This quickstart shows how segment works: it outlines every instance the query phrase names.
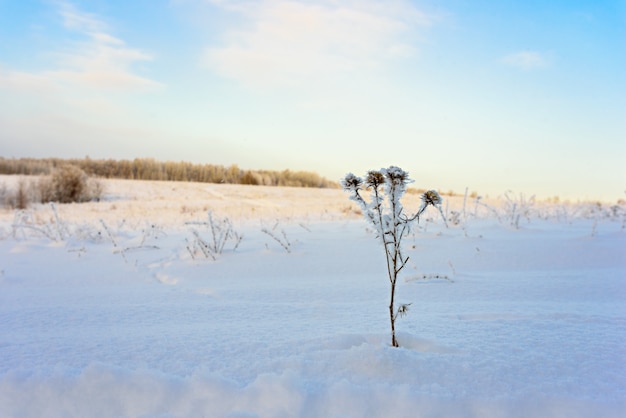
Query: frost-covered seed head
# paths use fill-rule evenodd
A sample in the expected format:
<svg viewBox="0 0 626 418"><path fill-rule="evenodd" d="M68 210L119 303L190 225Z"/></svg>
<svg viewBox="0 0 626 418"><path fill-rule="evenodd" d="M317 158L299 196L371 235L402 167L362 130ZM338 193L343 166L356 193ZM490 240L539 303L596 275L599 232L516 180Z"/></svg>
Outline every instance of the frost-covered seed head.
<svg viewBox="0 0 626 418"><path fill-rule="evenodd" d="M379 171L378 171L373 170L368 172L367 176L366 181L367 186L371 187L376 188L384 184L384 178L383 174Z"/></svg>
<svg viewBox="0 0 626 418"><path fill-rule="evenodd" d="M355 192L361 189L361 186L363 182L361 178L356 176L352 173L348 173L341 181L341 184L344 190L348 191Z"/></svg>
<svg viewBox="0 0 626 418"><path fill-rule="evenodd" d="M437 206L441 204L442 203L442 199L438 192L434 190L429 190L423 194L421 198L424 203L425 206L431 205L433 206Z"/></svg>
<svg viewBox="0 0 626 418"><path fill-rule="evenodd" d="M387 176L390 182L391 183L396 185L403 184L408 182L409 176L407 172L398 167L394 166L391 166L385 170Z"/></svg>

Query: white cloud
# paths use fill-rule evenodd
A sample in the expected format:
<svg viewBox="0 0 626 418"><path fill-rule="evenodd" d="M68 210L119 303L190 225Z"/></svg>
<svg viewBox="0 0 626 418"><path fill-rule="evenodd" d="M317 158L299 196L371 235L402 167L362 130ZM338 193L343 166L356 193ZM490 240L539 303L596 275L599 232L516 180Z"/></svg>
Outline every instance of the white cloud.
<svg viewBox="0 0 626 418"><path fill-rule="evenodd" d="M161 86L158 82L140 76L134 73L131 67L137 62L153 60L151 55L138 49L130 48L121 40L105 33L90 33L86 41L74 45L70 51L56 54L59 60L59 69L45 72L48 76L65 83L73 83L89 87L123 89L148 89Z"/></svg>
<svg viewBox="0 0 626 418"><path fill-rule="evenodd" d="M430 24L429 18L408 3L401 0L380 1L374 0L346 1L325 0L315 1L293 1L267 0L259 2L236 0L213 0L214 5L242 17L246 23L223 34L224 42L223 46L207 48L205 58L207 66L222 76L236 79L247 85L262 86L290 85L308 82L312 79L377 68L390 60L404 58L415 54L416 29Z"/></svg>
<svg viewBox="0 0 626 418"><path fill-rule="evenodd" d="M59 13L63 19L63 23L66 28L83 32L96 32L106 30L107 26L104 22L97 18L95 15L80 11L72 4L68 2L59 2Z"/></svg>
<svg viewBox="0 0 626 418"><path fill-rule="evenodd" d="M548 58L545 54L535 51L521 51L509 54L501 58L501 62L509 66L525 70L532 70L545 68L549 66L550 62Z"/></svg>
<svg viewBox="0 0 626 418"><path fill-rule="evenodd" d="M81 88L86 87L106 89L139 90L160 87L160 83L141 76L135 73L131 67L137 62L152 60L153 56L140 50L128 47L123 40L117 38L108 33L108 26L96 16L79 11L71 3L63 2L58 4L58 13L62 17L64 27L83 36L84 40L77 42L64 41L58 50L52 54L57 60L55 67L35 72L27 72L14 69L0 72L0 86L17 89L22 88L31 89L36 87L43 88L71 86Z"/></svg>

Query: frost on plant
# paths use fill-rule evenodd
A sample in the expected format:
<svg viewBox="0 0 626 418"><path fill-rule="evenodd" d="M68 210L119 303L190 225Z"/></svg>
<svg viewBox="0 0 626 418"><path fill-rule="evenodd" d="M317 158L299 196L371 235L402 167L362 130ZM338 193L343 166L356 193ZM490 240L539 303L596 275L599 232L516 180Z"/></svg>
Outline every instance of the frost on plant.
<svg viewBox="0 0 626 418"><path fill-rule="evenodd" d="M429 205L441 210L442 199L438 192L431 190L424 193L421 198L422 203L417 211L410 215L405 213L401 200L406 191L407 186L411 181L407 172L398 167L392 166L378 171L369 171L363 179L351 173L347 174L341 182L343 189L350 193L350 199L356 202L360 207L365 218L373 227L385 250L387 269L391 287L389 310L392 341L392 346L398 347L395 331L395 322L397 318L406 315L410 304L400 304L396 309L395 291L398 275L409 259L403 255L401 242L403 238L410 230L411 224L415 221L419 222L419 218ZM369 196L363 195L369 192Z"/></svg>
<svg viewBox="0 0 626 418"><path fill-rule="evenodd" d="M287 235L284 229L281 229L280 232L281 234L279 235L276 230L279 224L278 219L271 230L266 228L262 228L262 232L266 234L275 240L287 253L291 253L291 243L287 236Z"/></svg>
<svg viewBox="0 0 626 418"><path fill-rule="evenodd" d="M13 237L17 239L20 230L24 239L27 237L25 230L34 231L54 241L62 241L69 237L69 231L67 225L61 221L54 203L50 203L50 208L52 211L53 216L49 222L41 222L36 219L35 211L26 209L16 211L12 226L13 230Z"/></svg>
<svg viewBox="0 0 626 418"><path fill-rule="evenodd" d="M210 239L205 239L200 232L195 228L190 229L194 239L189 242L187 249L194 260L198 254L202 254L205 258L209 258L216 260L218 255L222 253L227 242L233 242L233 251L236 250L243 238L234 228L228 217L220 218L214 218L212 211L208 211L208 221L194 222L186 222L187 225L200 226L210 230Z"/></svg>

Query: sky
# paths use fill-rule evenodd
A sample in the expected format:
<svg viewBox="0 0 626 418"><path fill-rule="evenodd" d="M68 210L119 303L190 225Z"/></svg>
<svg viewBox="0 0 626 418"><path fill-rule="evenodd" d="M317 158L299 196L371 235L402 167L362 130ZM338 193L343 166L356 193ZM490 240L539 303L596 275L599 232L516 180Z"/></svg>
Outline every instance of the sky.
<svg viewBox="0 0 626 418"><path fill-rule="evenodd" d="M133 159L139 157L224 165L236 164L243 169L299 170L314 171L334 181L348 173L365 174L368 170L395 165L409 171L416 187L461 192L468 190L495 197L509 191L529 196L616 201L626 197L626 0L493 1L489 0L132 0L0 0L0 156L7 158L38 157Z"/></svg>

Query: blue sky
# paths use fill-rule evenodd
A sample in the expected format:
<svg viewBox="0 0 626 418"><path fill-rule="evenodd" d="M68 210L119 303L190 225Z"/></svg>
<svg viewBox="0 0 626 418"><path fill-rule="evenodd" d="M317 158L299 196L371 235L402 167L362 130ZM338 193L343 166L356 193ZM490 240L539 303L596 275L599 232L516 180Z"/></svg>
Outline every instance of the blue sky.
<svg viewBox="0 0 626 418"><path fill-rule="evenodd" d="M313 170L335 181L348 172L360 173L394 164L410 172L418 187L464 192L465 188L494 196L509 190L530 196L614 200L626 197L626 11L625 1L349 0L258 1L240 0L75 0L0 0L0 155L7 157L81 157L128 159L139 157L241 166L248 169Z"/></svg>

